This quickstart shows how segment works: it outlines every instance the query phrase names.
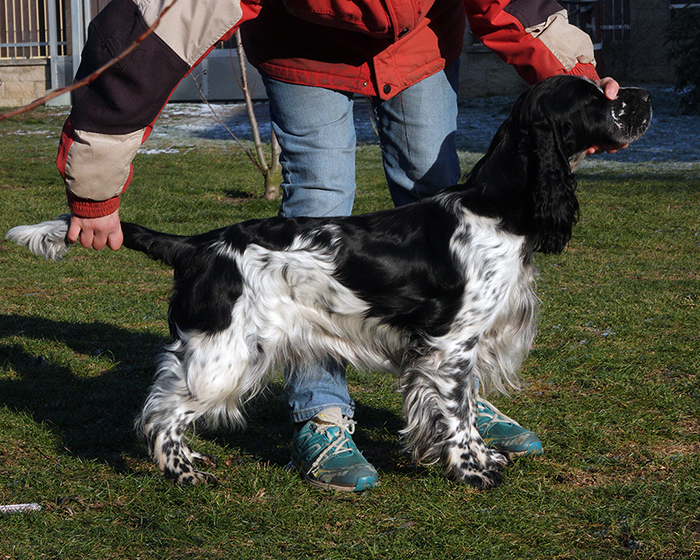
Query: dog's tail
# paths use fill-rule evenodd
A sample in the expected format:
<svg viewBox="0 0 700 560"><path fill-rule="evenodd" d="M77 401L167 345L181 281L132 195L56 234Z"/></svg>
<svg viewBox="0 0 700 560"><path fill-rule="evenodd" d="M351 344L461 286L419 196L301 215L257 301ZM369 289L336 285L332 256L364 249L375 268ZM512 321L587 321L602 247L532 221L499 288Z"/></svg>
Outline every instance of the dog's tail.
<svg viewBox="0 0 700 560"><path fill-rule="evenodd" d="M70 248L66 238L70 221L70 214L64 214L52 221L48 221L33 225L25 225L14 227L7 233L6 238L22 246L26 246L31 252L39 256L43 256L48 260L61 260Z"/></svg>
<svg viewBox="0 0 700 560"><path fill-rule="evenodd" d="M54 220L43 222L39 224L18 226L13 228L7 233L6 238L22 246L26 246L31 252L48 260L61 260L69 250L71 245L67 240L67 234L70 222L70 214L63 214ZM159 260L172 267L184 256L190 254L193 249L192 244L188 242L189 237L173 235L154 231L133 223L122 222L121 225L124 236L124 247L142 252L154 259Z"/></svg>
<svg viewBox="0 0 700 560"><path fill-rule="evenodd" d="M124 246L130 249L139 251L173 268L185 257L189 256L196 248L190 241L192 237L164 233L155 231L133 223L121 222L122 231L124 236Z"/></svg>

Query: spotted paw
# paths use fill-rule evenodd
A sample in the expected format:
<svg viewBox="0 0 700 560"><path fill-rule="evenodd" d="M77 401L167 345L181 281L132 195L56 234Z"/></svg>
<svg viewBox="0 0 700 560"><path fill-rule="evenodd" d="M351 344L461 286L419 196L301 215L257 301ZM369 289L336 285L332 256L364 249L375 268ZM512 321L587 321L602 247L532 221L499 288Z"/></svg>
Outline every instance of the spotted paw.
<svg viewBox="0 0 700 560"><path fill-rule="evenodd" d="M211 486L218 486L218 480L216 476L208 472L195 470L194 473L196 480L188 483L189 484L195 484L202 483L207 484Z"/></svg>
<svg viewBox="0 0 700 560"><path fill-rule="evenodd" d="M175 483L186 485L194 485L202 483L214 486L218 485L218 480L215 475L205 471L201 471L194 468L190 465L184 465L182 463L176 471L171 469L164 471L165 478L171 480Z"/></svg>
<svg viewBox="0 0 700 560"><path fill-rule="evenodd" d="M460 456L460 460L458 464L454 465L448 469L447 475L452 478L469 485L480 488L492 488L500 484L502 477L501 471L508 463L507 458L503 455L492 450L484 450L487 451L475 454L465 453Z"/></svg>
<svg viewBox="0 0 700 560"><path fill-rule="evenodd" d="M218 461L215 456L206 454L202 454L195 452L191 452L192 457L194 464L199 464L203 463L209 466L215 467L218 465Z"/></svg>

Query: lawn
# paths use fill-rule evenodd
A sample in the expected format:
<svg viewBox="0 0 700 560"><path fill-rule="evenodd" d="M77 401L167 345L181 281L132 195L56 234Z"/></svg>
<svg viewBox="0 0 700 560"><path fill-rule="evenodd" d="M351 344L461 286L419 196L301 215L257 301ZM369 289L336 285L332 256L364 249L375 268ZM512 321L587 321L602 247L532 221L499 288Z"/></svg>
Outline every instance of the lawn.
<svg viewBox="0 0 700 560"><path fill-rule="evenodd" d="M403 453L396 434L401 427L400 402L393 378L372 372L349 371L350 390L357 403L357 444L380 472L381 487L359 495L323 492L306 486L285 468L291 431L281 396L282 378L250 406L248 429L237 432L197 432L195 447L218 457L219 486L176 487L162 479L131 428L153 377L155 358L167 338L166 315L172 272L139 253L73 249L65 261L50 264L7 242L0 242L0 504L39 503L40 512L0 515L0 559L210 559L214 558L435 559L684 559L700 555L700 164L621 164L613 160L586 162L578 174L582 216L568 249L562 255L536 256L541 273L536 290L543 303L538 338L523 368L524 391L492 401L542 437L545 456L517 462L507 469L502 486L490 491L475 490L442 478L439 467L415 467ZM166 150L137 155L135 180L123 198L122 218L172 233L196 233L245 219L275 215L278 203L262 201L262 179L231 142L179 141ZM66 208L63 189L53 162L64 111L42 109L0 124L0 233L15 225L52 218ZM358 149L358 212L390 206L376 145ZM462 153L465 169L475 161L475 154Z"/></svg>

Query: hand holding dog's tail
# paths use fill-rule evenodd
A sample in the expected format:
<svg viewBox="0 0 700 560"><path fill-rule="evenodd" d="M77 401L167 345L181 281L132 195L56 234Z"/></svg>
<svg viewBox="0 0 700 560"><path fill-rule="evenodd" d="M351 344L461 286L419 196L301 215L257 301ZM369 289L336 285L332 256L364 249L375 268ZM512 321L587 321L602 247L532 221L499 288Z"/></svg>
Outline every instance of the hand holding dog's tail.
<svg viewBox="0 0 700 560"><path fill-rule="evenodd" d="M196 250L189 237L168 234L154 231L139 225L121 221L121 230L123 234L123 245L130 249L142 252L154 259L161 261L174 268L182 260L187 261ZM71 221L71 214L64 214L53 220L31 225L23 225L12 228L6 235L7 239L27 248L36 255L53 261L61 260L73 244L68 239L68 234Z"/></svg>
<svg viewBox="0 0 700 560"><path fill-rule="evenodd" d="M87 248L91 247L98 251L108 247L113 250L117 250L122 246L123 240L123 234L120 223L119 210L113 212L105 216L89 218L85 218L74 215L71 216L67 237L69 243L80 243L83 247Z"/></svg>
<svg viewBox="0 0 700 560"><path fill-rule="evenodd" d="M6 239L28 248L31 252L48 260L61 260L67 252L71 245L66 238L71 218L70 214L63 214L54 220L32 225L23 225L12 228L6 235Z"/></svg>

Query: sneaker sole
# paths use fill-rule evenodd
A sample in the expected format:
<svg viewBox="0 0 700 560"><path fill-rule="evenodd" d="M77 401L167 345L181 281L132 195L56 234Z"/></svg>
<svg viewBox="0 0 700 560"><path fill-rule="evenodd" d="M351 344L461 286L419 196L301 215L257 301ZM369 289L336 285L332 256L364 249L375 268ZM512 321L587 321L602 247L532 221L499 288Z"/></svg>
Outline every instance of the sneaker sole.
<svg viewBox="0 0 700 560"><path fill-rule="evenodd" d="M325 490L333 490L345 492L362 492L379 486L380 482L370 475L364 476L359 478L354 486L329 483L320 481L314 478L310 475L302 470L294 461L290 461L286 467L286 470L293 470L297 471L305 482L314 487Z"/></svg>
<svg viewBox="0 0 700 560"><path fill-rule="evenodd" d="M503 454L507 455L510 460L518 458L527 457L531 457L543 455L544 453L541 443L536 443L530 444L527 449L520 451L515 451L504 449L502 449L497 446L488 446Z"/></svg>

